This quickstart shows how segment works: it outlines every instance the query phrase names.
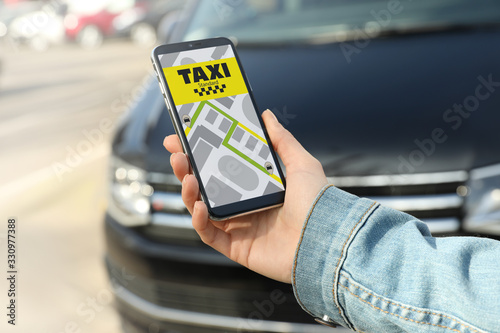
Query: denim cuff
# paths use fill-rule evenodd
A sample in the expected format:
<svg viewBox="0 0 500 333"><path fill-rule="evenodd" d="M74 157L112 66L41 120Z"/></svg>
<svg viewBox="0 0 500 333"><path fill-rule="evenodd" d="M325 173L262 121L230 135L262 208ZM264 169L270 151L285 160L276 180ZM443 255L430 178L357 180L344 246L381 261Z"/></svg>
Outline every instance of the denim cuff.
<svg viewBox="0 0 500 333"><path fill-rule="evenodd" d="M331 185L327 185L321 190L313 204L303 226L301 238L297 247L294 265L292 272L292 282L295 295L299 303L306 312L317 318L322 318L346 327L352 327L345 315L338 298L337 288L341 269L344 263L349 246L359 230L379 204L371 200L358 198Z"/></svg>

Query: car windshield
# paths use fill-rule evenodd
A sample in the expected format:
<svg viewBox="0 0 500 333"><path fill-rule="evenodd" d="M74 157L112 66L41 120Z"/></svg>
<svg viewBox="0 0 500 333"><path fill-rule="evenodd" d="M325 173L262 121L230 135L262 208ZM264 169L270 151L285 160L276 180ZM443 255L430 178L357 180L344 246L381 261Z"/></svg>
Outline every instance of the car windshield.
<svg viewBox="0 0 500 333"><path fill-rule="evenodd" d="M386 0L382 1L362 0L200 0L184 38L186 40L200 39L217 36L233 36L240 43L297 42L328 42L351 38L360 38L359 35L367 35L373 37L380 33L428 30L456 27L473 27L500 24L500 0L421 0L417 1L405 0Z"/></svg>

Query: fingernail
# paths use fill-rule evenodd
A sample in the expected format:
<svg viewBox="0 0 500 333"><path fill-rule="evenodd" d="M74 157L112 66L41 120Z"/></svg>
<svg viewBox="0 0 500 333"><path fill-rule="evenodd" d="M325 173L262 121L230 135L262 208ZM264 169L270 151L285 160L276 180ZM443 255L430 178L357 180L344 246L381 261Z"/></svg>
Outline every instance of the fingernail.
<svg viewBox="0 0 500 333"><path fill-rule="evenodd" d="M271 114L274 119L274 120L278 121L275 115L271 110L267 109L266 111L267 111Z"/></svg>
<svg viewBox="0 0 500 333"><path fill-rule="evenodd" d="M187 174L183 177L182 184L185 184L186 180L189 175L190 174Z"/></svg>

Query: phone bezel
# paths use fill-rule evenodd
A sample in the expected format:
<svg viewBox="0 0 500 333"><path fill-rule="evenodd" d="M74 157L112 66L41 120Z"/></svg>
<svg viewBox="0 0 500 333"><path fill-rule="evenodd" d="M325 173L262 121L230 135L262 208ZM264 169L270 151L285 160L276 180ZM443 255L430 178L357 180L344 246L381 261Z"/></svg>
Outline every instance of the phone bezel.
<svg viewBox="0 0 500 333"><path fill-rule="evenodd" d="M285 178L280 166L279 162L264 124L255 101L252 90L234 45L228 38L220 37L216 38L161 45L156 47L152 52L151 56L155 71L172 121L176 132L179 137L185 153L187 154L192 170L198 181L202 200L206 203L210 219L215 220L223 220L279 206L283 204L285 195L285 191L278 192L221 206L212 207L209 200L196 165L192 151L181 125L182 124L174 102L165 76L163 72L158 56L162 54L173 53L185 51L219 46L228 45L232 48L234 54L243 77L246 86L264 134L269 146L271 154L276 166L276 171L282 180L284 186L286 190Z"/></svg>

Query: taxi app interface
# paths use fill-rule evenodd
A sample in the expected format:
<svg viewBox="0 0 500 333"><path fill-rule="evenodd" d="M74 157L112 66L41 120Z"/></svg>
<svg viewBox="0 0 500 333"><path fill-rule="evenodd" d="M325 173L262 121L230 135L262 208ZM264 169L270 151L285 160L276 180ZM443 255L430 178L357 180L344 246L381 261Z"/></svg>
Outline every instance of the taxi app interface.
<svg viewBox="0 0 500 333"><path fill-rule="evenodd" d="M282 181L276 169L276 163L271 153L233 51L229 45L219 46L159 55L160 62L187 139L208 198L212 207L221 206L285 190Z"/></svg>

